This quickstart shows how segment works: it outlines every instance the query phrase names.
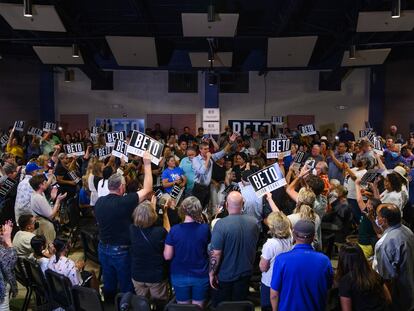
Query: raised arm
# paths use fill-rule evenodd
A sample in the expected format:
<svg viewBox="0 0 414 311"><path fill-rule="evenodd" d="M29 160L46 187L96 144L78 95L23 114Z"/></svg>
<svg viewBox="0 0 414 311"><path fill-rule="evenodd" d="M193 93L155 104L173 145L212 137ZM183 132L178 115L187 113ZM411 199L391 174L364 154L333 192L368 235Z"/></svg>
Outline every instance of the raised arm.
<svg viewBox="0 0 414 311"><path fill-rule="evenodd" d="M137 192L139 197L139 203L141 203L152 190L153 180L151 168L151 157L148 151L147 150L144 154L143 160L144 166L144 177L143 188Z"/></svg>

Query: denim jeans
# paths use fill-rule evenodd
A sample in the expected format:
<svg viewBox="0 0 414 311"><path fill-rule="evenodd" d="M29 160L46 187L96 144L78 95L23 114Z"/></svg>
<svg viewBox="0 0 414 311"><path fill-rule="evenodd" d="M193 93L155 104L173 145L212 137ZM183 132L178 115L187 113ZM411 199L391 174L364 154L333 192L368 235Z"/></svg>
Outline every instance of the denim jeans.
<svg viewBox="0 0 414 311"><path fill-rule="evenodd" d="M118 291L118 284L119 286L119 291L124 293L129 292L133 292L133 285L131 279L131 258L128 246L116 246L99 243L98 252L100 263L101 263L104 287L103 290L104 294L109 297L114 296Z"/></svg>
<svg viewBox="0 0 414 311"><path fill-rule="evenodd" d="M201 302L206 300L210 284L209 283L209 277L196 277L188 275L183 275L171 274L171 281L175 291L177 302L197 301Z"/></svg>
<svg viewBox="0 0 414 311"><path fill-rule="evenodd" d="M260 295L261 297L261 310L264 311L270 311L272 310L270 298L270 287L266 286L265 284L261 283Z"/></svg>

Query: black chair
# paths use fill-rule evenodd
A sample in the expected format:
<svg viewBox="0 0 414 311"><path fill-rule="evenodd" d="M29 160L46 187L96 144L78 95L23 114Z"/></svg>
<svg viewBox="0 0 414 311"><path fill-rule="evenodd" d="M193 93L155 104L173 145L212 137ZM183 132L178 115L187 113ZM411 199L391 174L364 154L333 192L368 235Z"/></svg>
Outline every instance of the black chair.
<svg viewBox="0 0 414 311"><path fill-rule="evenodd" d="M135 295L136 294L126 293L119 293L115 298L115 310L118 311L122 311L124 310L122 304L121 306L122 299L125 295L129 295L130 297L129 304L129 308L126 310L135 311L151 311L151 308L149 300L147 298Z"/></svg>
<svg viewBox="0 0 414 311"><path fill-rule="evenodd" d="M65 276L48 269L45 273L50 289L51 296L54 302L60 307L66 310L74 310L74 300L72 294L72 285L70 280Z"/></svg>
<svg viewBox="0 0 414 311"><path fill-rule="evenodd" d="M165 311L199 311L203 309L197 305L191 304L183 304L171 303L166 306Z"/></svg>
<svg viewBox="0 0 414 311"><path fill-rule="evenodd" d="M92 310L97 311L102 311L104 310L102 302L98 293L93 289L75 285L72 288L72 293L74 301L74 306L76 311L88 311Z"/></svg>
<svg viewBox="0 0 414 311"><path fill-rule="evenodd" d="M98 280L100 280L102 275L102 268L99 261L98 254L98 247L99 241L96 233L89 231L85 230L81 230L80 233L82 245L84 252L84 257L85 263L88 259L89 260L99 265L100 266Z"/></svg>
<svg viewBox="0 0 414 311"><path fill-rule="evenodd" d="M17 282L18 282L26 288L26 292L25 299L23 305L21 309L22 311L26 311L28 309L33 291L31 284L31 282L25 268L24 264L24 260L22 257L18 257L14 271Z"/></svg>
<svg viewBox="0 0 414 311"><path fill-rule="evenodd" d="M29 279L36 298L36 305L38 310L43 308L47 310L52 305L52 301L48 284L41 268L39 264L35 261L30 259L24 258L23 263Z"/></svg>
<svg viewBox="0 0 414 311"><path fill-rule="evenodd" d="M222 302L217 306L216 311L254 311L254 305L252 302L248 301L224 301L226 302Z"/></svg>

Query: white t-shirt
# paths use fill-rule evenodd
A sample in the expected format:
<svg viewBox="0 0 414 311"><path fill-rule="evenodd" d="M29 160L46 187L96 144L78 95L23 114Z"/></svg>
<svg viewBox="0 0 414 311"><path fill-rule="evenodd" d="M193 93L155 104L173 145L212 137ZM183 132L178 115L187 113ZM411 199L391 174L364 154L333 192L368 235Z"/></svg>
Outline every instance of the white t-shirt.
<svg viewBox="0 0 414 311"><path fill-rule="evenodd" d="M105 180L105 182L102 178L98 183L98 187L97 189L98 193L98 197L100 197L108 195L110 193L108 187L108 180Z"/></svg>
<svg viewBox="0 0 414 311"><path fill-rule="evenodd" d="M34 216L38 216L38 215L51 219L52 211L52 207L47 200L44 194L39 194L35 192L34 192L31 197L31 207Z"/></svg>
<svg viewBox="0 0 414 311"><path fill-rule="evenodd" d="M401 190L400 192L398 192L394 191L390 192L386 190L380 195L380 199L382 203L388 203L395 204L400 210L402 215L403 205L403 199Z"/></svg>
<svg viewBox="0 0 414 311"><path fill-rule="evenodd" d="M266 286L270 287L272 277L273 267L276 258L279 254L284 253L291 250L293 243L292 238L281 239L275 238L269 238L263 246L262 253L261 257L266 260L270 261L270 266L268 271L262 272L262 276L261 281Z"/></svg>
<svg viewBox="0 0 414 311"><path fill-rule="evenodd" d="M348 175L344 182L344 187L347 189L348 193L347 198L356 200L357 199L356 195L356 191L355 184L354 180ZM358 170L358 168L351 168L352 172L356 175L357 179L360 179L367 171L366 169Z"/></svg>
<svg viewBox="0 0 414 311"><path fill-rule="evenodd" d="M98 194L96 187L95 189L94 180L94 175L92 174L90 174L88 178L88 188L90 191L91 192L90 197L90 206L94 206L99 197Z"/></svg>

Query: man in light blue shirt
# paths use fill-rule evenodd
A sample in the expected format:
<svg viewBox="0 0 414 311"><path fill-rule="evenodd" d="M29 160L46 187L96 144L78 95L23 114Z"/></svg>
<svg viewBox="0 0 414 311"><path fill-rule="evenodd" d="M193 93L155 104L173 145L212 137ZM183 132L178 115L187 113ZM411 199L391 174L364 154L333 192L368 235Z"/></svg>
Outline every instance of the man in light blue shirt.
<svg viewBox="0 0 414 311"><path fill-rule="evenodd" d="M205 142L201 143L199 147L200 154L192 159L192 166L195 176L194 181L194 185L192 194L199 199L203 207L207 206L209 202L210 192L210 187L213 165L211 164L226 155L225 154L230 152L232 145L236 139L237 135L236 134L232 134L229 139L231 144L227 144L224 149L211 155L210 151L209 144Z"/></svg>
<svg viewBox="0 0 414 311"><path fill-rule="evenodd" d="M192 160L196 155L196 150L192 147L188 147L186 151L187 156L182 159L179 166L184 172L185 175L187 179L185 194L187 195L191 195L194 186L194 182L195 176L194 171L192 167Z"/></svg>

